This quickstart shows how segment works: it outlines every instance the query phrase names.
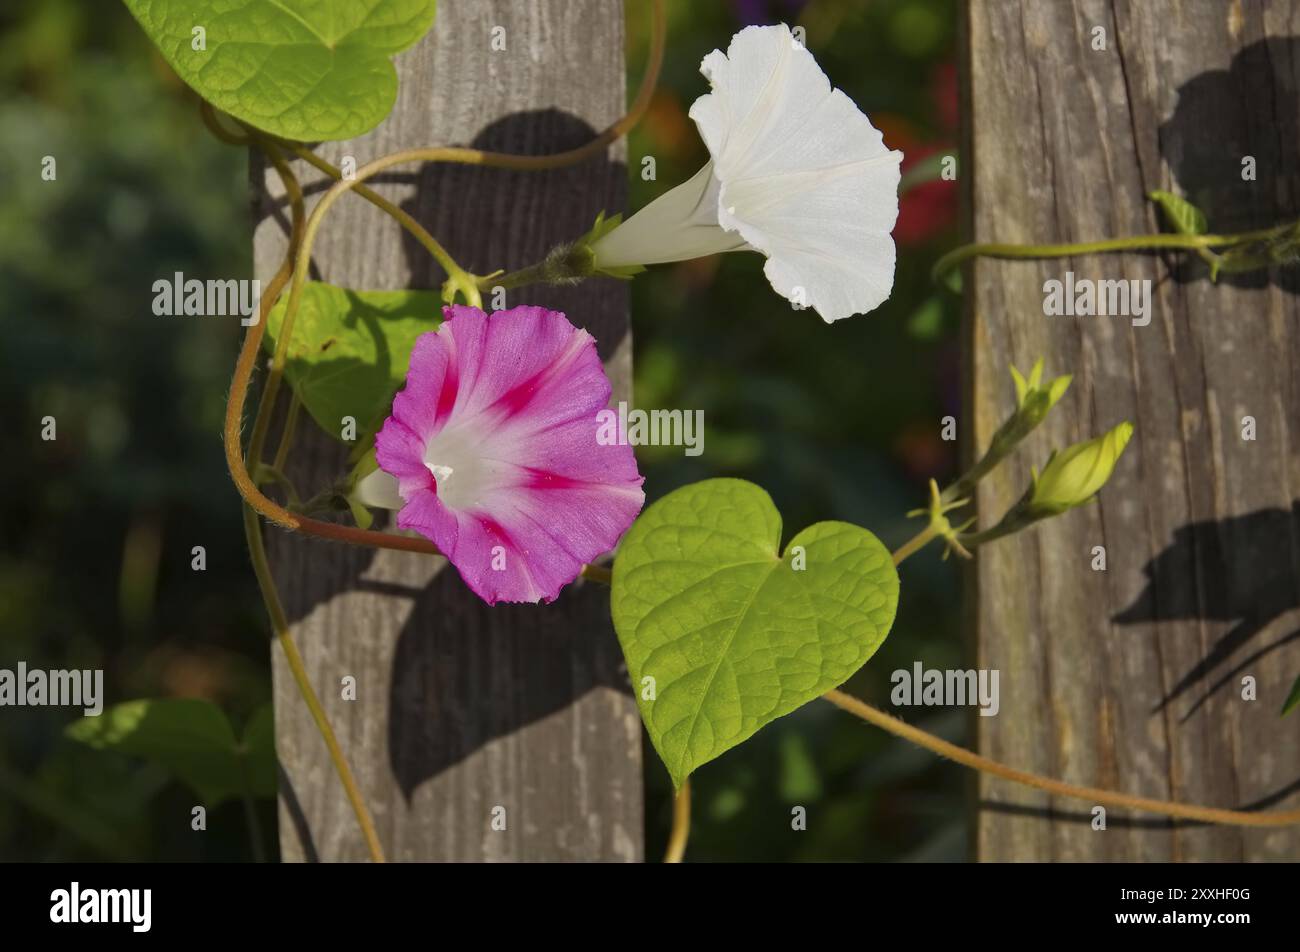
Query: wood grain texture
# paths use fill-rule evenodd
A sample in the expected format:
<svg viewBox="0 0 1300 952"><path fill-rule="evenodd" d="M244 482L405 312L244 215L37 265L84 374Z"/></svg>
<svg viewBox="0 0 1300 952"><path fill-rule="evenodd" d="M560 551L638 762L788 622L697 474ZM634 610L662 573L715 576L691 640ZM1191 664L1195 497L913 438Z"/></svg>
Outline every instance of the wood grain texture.
<svg viewBox="0 0 1300 952"><path fill-rule="evenodd" d="M981 521L992 522L1023 492L1030 464L1042 464L1052 447L1087 438L1127 418L1137 435L1099 502L979 551L974 569L973 625L979 666L1001 670L1001 714L975 720L979 750L1005 762L1075 782L1202 804L1283 809L1300 805L1300 717L1279 720L1279 708L1300 665L1300 382L1300 312L1295 271L1210 284L1202 267L1181 267L1173 257L1126 255L1021 263L980 260L967 272L970 439L982 448L1015 401L1008 371L1045 356L1049 374L1073 372L1072 390L1015 460L979 488ZM1207 209L1211 231L1232 231L1300 216L1300 3L1183 0L974 0L965 14L970 101L967 150L974 241L1071 242L1159 231L1149 189L1184 193ZM1104 833L1091 829L1091 806L980 777L976 855L983 860L1294 860L1300 857L1300 829L1248 830L1175 824L1156 817L1111 811ZM1070 272L1088 279L1149 278L1155 287L1151 324L1138 328L1122 317L1045 317L1043 282ZM1241 158L1257 159L1257 181L1241 181ZM1093 546L1106 547L1107 571L1090 569ZM1241 678L1257 679L1258 701L1243 700ZM1257 421L1257 440L1242 440L1245 416ZM1105 28L1106 49L1092 49L1093 27Z"/></svg>
<svg viewBox="0 0 1300 952"><path fill-rule="evenodd" d="M390 860L640 860L643 834L640 726L609 617L607 589L579 582L551 606L486 606L473 596L441 558L357 549L270 531L274 572L294 622L294 634L366 797ZM316 151L337 165L351 155L358 166L389 151L420 145L465 144L507 152L550 153L580 145L624 113L623 4L599 0L441 0L433 32L397 60L402 87L393 114L377 130L355 141L322 144ZM459 167L402 167L380 177L378 189L416 216L465 267L481 273L533 263L558 242L581 235L600 211L624 208L625 165L620 145L606 156L567 170L528 174ZM368 855L325 750L277 650L274 669L277 740L282 767L281 844L285 860L361 860ZM330 213L313 253L314 277L355 288L439 287L444 275L400 227L360 198L345 195ZM532 288L511 291L507 304L534 303L559 309L596 336L619 400L629 396L631 366L625 285L603 279L570 289ZM274 176L257 169L256 272L265 280L280 262L285 240L284 211ZM323 486L345 468L342 449L304 420L291 476L302 488ZM326 187L319 174L299 162L295 168L314 198ZM340 679L351 674L357 681L357 701L341 700ZM506 831L490 828L495 806L506 808ZM493 27L504 27L505 52L491 49Z"/></svg>

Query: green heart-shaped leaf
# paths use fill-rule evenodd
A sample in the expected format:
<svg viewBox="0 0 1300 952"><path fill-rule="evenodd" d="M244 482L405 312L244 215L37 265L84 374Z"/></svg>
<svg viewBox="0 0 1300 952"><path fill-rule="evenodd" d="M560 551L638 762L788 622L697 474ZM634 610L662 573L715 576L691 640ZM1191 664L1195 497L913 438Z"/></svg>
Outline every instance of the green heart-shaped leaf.
<svg viewBox="0 0 1300 952"><path fill-rule="evenodd" d="M389 113L396 99L397 77L390 57L416 43L429 29L434 17L436 0L124 0L128 8L177 74L213 105L259 129L287 139L310 141L353 138L372 129Z"/></svg>
<svg viewBox="0 0 1300 952"><path fill-rule="evenodd" d="M387 415L394 395L406 378L411 352L419 335L437 328L441 322L441 304L437 293L429 290L357 291L318 282L305 283L286 358L285 372L287 379L315 421L336 439L341 439L344 416L355 418L358 442L376 430ZM264 344L269 354L274 352L287 301L285 294L269 314Z"/></svg>
<svg viewBox="0 0 1300 952"><path fill-rule="evenodd" d="M899 582L889 552L870 532L843 522L820 522L798 533L780 556L781 518L767 493L756 485L736 479L712 479L679 489L647 508L623 539L613 569L611 611L644 721L653 743L678 787L693 770L748 738L763 726L844 682L870 658L890 631L897 605Z"/></svg>

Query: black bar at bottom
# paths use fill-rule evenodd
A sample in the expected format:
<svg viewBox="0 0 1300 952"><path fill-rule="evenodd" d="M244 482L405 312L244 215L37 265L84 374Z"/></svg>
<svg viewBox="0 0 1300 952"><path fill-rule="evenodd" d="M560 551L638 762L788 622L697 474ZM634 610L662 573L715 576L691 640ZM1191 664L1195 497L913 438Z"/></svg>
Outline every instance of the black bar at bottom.
<svg viewBox="0 0 1300 952"><path fill-rule="evenodd" d="M214 941L272 936L331 941L392 935L423 936L432 944L471 929L496 943L511 929L528 938L559 932L587 942L614 942L618 936L717 933L730 941L753 930L768 930L781 921L813 933L870 936L881 927L918 926L927 946L944 937L1041 935L1044 927L1069 938L1128 934L1184 940L1194 934L1230 941L1256 930L1282 936L1294 921L1297 900L1294 864L1212 865L1008 865L687 867L681 869L506 866L457 867L421 866L195 866L7 865L0 894L0 919L6 940L63 933L130 941L155 936ZM614 923L616 931L589 932L596 922Z"/></svg>

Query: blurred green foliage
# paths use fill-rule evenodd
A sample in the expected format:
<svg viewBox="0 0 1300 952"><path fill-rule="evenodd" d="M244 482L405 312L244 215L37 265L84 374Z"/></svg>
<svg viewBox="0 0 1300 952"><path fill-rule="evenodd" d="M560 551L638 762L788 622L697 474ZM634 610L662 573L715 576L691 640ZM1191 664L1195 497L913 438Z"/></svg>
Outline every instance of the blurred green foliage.
<svg viewBox="0 0 1300 952"><path fill-rule="evenodd" d="M237 321L154 316L152 283L177 271L196 276L247 276L251 266L246 157L213 141L197 119L195 101L158 64L144 38L121 4L51 0L15 0L0 15L0 390L3 491L0 495L0 667L104 668L107 703L144 696L209 697L242 717L269 697L269 657L261 608L243 547L238 500L226 472L219 434L240 328ZM0 708L0 859L235 859L249 856L245 818L238 802L209 812L209 836L195 837L188 828L192 795L157 768L119 755L100 753L63 738L63 728L79 710ZM191 548L205 546L207 571L191 571ZM55 417L57 440L41 440L42 418ZM56 160L54 181L40 176L46 155ZM266 802L264 828L273 829L273 806Z"/></svg>
<svg viewBox="0 0 1300 952"><path fill-rule="evenodd" d="M238 501L221 455L220 420L241 329L236 321L153 316L151 283L178 270L195 277L248 276L250 267L246 157L211 138L198 120L194 98L163 66L120 3L73 0L8 0L0 14L0 446L5 462L0 506L0 667L104 668L108 704L140 697L207 697L242 724L270 694L264 614L244 554ZM925 479L952 473L953 446L939 440L939 418L957 410L956 302L935 296L925 272L955 237L955 193L949 182L915 189L903 202L896 292L878 312L827 326L811 311L796 312L767 286L757 255L735 255L652 269L632 282L638 405L705 410L706 442L699 458L662 446L638 450L650 499L693 480L722 475L744 477L767 488L785 517L786 538L819 519L856 521L895 546L915 531L900 515L923 502ZM689 860L876 860L965 858L967 837L961 772L816 701L701 769L694 778L695 820ZM732 0L707 4L668 0L670 45L660 92L628 146L634 209L698 169L706 155L686 111L706 87L698 61L748 21L799 24L826 72L912 160L955 146L955 0ZM243 807L234 800L210 812L208 836L194 837L188 822L194 795L161 766L68 741L62 731L80 712L56 708L0 709L0 859L250 859ZM887 698L890 672L920 659L929 667L965 666L958 633L957 571L929 550L903 566L899 624L848 690L875 702ZM647 851L652 857L666 840L670 809L667 774L647 746ZM641 75L649 26L642 3L628 3L630 85ZM908 717L951 740L965 739L965 713L929 710ZM268 855L275 856L274 806L259 803ZM189 568L193 545L207 547L207 572ZM789 829L796 804L809 812L806 833ZM656 181L638 177L644 155L656 157ZM58 440L40 439L44 416L57 418ZM40 179L45 155L57 160L57 180Z"/></svg>
<svg viewBox="0 0 1300 952"><path fill-rule="evenodd" d="M159 764L192 789L206 806L214 807L231 798L274 798L277 790L272 704L264 704L253 714L240 737L223 710L207 700L192 698L130 700L108 708L97 715L88 715L70 724L64 735L98 750L111 750Z"/></svg>

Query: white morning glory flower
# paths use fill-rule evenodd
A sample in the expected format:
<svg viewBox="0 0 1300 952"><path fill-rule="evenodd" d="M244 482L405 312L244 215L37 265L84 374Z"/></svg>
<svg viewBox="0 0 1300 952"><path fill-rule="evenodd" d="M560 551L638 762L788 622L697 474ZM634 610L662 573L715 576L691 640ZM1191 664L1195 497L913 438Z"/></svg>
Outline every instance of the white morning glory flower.
<svg viewBox="0 0 1300 952"><path fill-rule="evenodd" d="M896 252L891 233L897 217L901 153L885 148L881 134L843 92L833 88L813 57L784 25L746 28L734 36L726 54L716 49L700 65L713 90L697 99L690 110L712 159L694 176L592 242L596 270L618 273L646 265L735 250L757 250L767 257L764 271L774 289L798 306L813 306L827 322L872 310L891 295Z"/></svg>

